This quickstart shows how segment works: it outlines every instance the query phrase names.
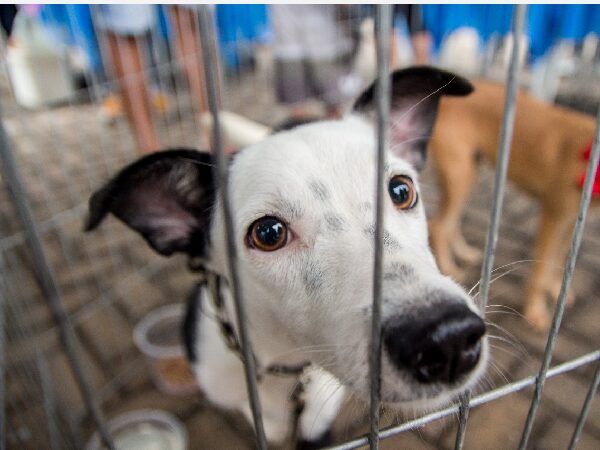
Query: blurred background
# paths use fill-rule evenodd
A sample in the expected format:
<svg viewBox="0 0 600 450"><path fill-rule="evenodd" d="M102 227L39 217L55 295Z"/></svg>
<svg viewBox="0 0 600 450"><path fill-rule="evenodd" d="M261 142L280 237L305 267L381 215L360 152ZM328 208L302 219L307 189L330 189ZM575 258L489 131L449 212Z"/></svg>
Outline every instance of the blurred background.
<svg viewBox="0 0 600 450"><path fill-rule="evenodd" d="M113 426L146 420L177 448L253 448L252 433L242 419L209 406L197 390L181 352L177 325L188 290L192 289L195 277L184 269L185 260L158 258L139 239L113 220L91 236L80 232L90 194L124 165L140 155L169 147L210 148L210 124L196 7L185 5L0 5L0 120L7 134L3 138L15 160L25 196L10 197L16 187L4 175L0 192L0 293L4 300L6 363L5 373L7 448L98 448L93 439L95 427L59 340L56 318L47 307L48 293L40 279L49 274L34 257L14 205L25 202L30 208L48 267L67 319L75 331L77 350L92 387L92 394L109 420L122 416ZM227 151L233 151L283 125L342 115L361 90L373 80L376 69L373 5L211 5L214 27L209 45L218 61L218 93ZM396 5L390 59L394 68L417 64L436 64L470 77L505 81L511 46L512 5ZM600 5L529 5L521 62L521 87L540 99L595 114L600 104ZM538 206L516 187L509 185L496 265L511 264L511 270L492 286L492 302L520 310L523 286L529 270ZM600 258L600 220L592 218L585 237L576 278L577 305L568 312L553 362L562 362L596 348L600 335L597 325ZM548 385L533 437L535 448L555 448L567 443L589 380L590 368L584 368ZM506 342L496 353L487 389L536 373L546 340L530 331L517 313L492 316ZM467 439L467 448L505 448L517 445L531 390L472 411ZM483 167L464 222L468 240L483 249L494 169ZM454 419L394 439L389 448L454 448ZM353 404L347 408L335 434L338 442L362 432L364 406ZM600 448L600 411L597 400L581 440L580 448ZM436 177L428 168L423 175L429 210L437 207ZM476 284L480 268L473 268L468 282ZM400 419L391 414L387 423Z"/></svg>

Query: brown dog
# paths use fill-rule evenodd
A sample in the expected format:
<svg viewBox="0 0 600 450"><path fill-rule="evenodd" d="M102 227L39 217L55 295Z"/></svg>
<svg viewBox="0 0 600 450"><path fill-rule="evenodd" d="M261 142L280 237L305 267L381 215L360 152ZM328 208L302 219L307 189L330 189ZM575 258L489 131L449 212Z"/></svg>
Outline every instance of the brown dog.
<svg viewBox="0 0 600 450"><path fill-rule="evenodd" d="M585 152L594 136L595 122L593 117L564 108L541 102L524 93L519 93L508 175L510 179L541 202L542 214L535 249L533 269L527 287L524 314L536 329L542 330L548 328L550 317L546 304L546 296L550 295L556 302L560 289L563 266L581 195L581 179L586 167ZM462 98L444 97L441 101L438 118L429 147L429 152L438 173L441 194L439 214L430 223L431 243L442 272L460 278L461 273L453 257L472 263L480 260L481 252L466 243L460 229L461 214L476 174L478 154L491 163L495 163L504 104L505 90L503 86L488 82L476 82L473 94ZM592 204L599 204L598 197L594 196ZM569 302L574 299L570 293Z"/></svg>

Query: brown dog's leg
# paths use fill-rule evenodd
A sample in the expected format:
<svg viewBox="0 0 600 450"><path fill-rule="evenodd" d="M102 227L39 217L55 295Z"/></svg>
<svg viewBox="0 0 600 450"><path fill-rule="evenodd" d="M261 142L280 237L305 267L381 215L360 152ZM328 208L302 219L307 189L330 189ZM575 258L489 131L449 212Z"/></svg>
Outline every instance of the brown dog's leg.
<svg viewBox="0 0 600 450"><path fill-rule="evenodd" d="M471 245L467 243L459 225L455 231L454 237L452 241L452 249L456 257L460 260L470 265L473 265L481 262L483 256L483 252L478 248Z"/></svg>
<svg viewBox="0 0 600 450"><path fill-rule="evenodd" d="M465 242L460 229L460 223L464 204L468 196L475 177L476 163L471 152L445 147L436 150L435 160L439 177L440 195L438 215L430 221L430 227L431 245L436 257L440 270L444 273L452 276L458 280L462 278L463 272L455 263L452 251L458 249L463 258L466 249L466 253L473 253L473 249ZM466 259L474 255L467 255Z"/></svg>
<svg viewBox="0 0 600 450"><path fill-rule="evenodd" d="M570 222L564 219L564 211L557 213L543 209L534 256L534 262L526 293L526 302L524 311L526 319L530 321L533 327L541 331L546 330L550 322L550 315L546 303L546 296L549 287L553 286L553 276L556 272L555 266L560 259L560 254L564 244L562 240ZM559 268L563 263L558 263Z"/></svg>
<svg viewBox="0 0 600 450"><path fill-rule="evenodd" d="M556 260L553 265L553 269L552 278L549 283L547 292L551 299L556 303L558 300L562 284L564 268L572 237L571 233L574 227L574 218L576 213L571 214L564 214L563 219L566 223L560 226L563 232L558 244L559 248ZM570 306L574 303L575 295L572 287L567 291L566 305Z"/></svg>

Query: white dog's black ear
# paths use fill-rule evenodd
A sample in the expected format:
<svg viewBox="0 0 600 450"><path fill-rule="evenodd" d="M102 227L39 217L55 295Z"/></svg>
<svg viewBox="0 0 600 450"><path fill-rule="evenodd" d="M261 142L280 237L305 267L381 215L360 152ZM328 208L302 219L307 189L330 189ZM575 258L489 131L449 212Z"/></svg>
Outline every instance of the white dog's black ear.
<svg viewBox="0 0 600 450"><path fill-rule="evenodd" d="M210 154L191 150L180 149L155 153L142 158L125 168L101 189L94 193L89 202L89 214L85 224L85 231L91 230L98 226L108 213L112 213L130 227L141 234L153 249L164 255L170 255L176 252L182 252L197 257L205 256L210 218L215 196Z"/></svg>
<svg viewBox="0 0 600 450"><path fill-rule="evenodd" d="M432 131L436 116L440 97L444 95L457 96L465 96L473 91L473 86L468 80L452 73L431 67L425 66L418 66L396 71L392 74L391 85L391 101L390 132L391 150L399 156L413 164L418 169L423 169L426 157L426 147ZM356 101L354 105L354 111L373 117L375 107L376 87L374 82Z"/></svg>

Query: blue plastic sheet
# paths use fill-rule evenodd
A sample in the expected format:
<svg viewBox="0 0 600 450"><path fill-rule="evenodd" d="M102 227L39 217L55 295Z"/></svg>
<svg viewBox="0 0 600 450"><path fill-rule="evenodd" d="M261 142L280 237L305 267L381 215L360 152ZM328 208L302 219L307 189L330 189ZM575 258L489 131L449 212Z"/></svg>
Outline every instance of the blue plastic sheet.
<svg viewBox="0 0 600 450"><path fill-rule="evenodd" d="M268 42L271 38L271 33L268 18L268 9L267 5L261 4L230 4L228 5L217 5L216 12L216 17L218 32L218 39L220 47L222 60L226 68L233 68L238 66L246 53L252 51L252 44Z"/></svg>
<svg viewBox="0 0 600 450"><path fill-rule="evenodd" d="M534 60L546 53L548 49L561 39L571 39L578 43L590 32L600 33L600 5L569 4L555 5L534 4L529 6L528 15L527 33L529 37L531 56ZM469 26L475 28L485 42L494 32L504 36L510 29L513 5L439 5L429 4L423 6L423 15L426 28L432 33L436 50L445 37L453 31L462 26Z"/></svg>
<svg viewBox="0 0 600 450"><path fill-rule="evenodd" d="M530 39L531 56L534 60L542 55L560 39L572 39L578 43L590 32L600 33L600 5L565 4L559 5L534 4L529 6L527 31ZM267 42L271 39L267 4L229 4L216 6L216 20L218 28L218 40L224 65L228 68L236 68L252 50L252 45L256 43ZM435 49L439 48L442 41L448 34L462 26L470 26L478 31L483 41L487 41L494 32L504 36L510 29L513 5L426 4L422 6L425 26L433 35ZM87 56L91 70L101 70L102 64L97 40L92 24L89 5L55 5L42 5L40 15L42 20L61 41L81 48ZM160 7L158 25L162 36L166 38L170 35L168 23Z"/></svg>

